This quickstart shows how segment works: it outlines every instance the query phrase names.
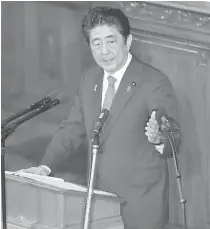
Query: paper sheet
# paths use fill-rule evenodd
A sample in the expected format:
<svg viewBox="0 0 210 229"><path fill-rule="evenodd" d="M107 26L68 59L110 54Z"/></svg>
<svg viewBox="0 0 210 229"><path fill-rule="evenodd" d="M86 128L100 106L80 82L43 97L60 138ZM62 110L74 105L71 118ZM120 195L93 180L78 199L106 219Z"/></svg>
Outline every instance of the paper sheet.
<svg viewBox="0 0 210 229"><path fill-rule="evenodd" d="M27 178L38 181L43 183L52 185L59 188L66 190L72 190L76 191L85 192L87 191L87 188L83 186L68 182L66 182L61 178L52 177L40 175L28 173L23 172L19 171L20 172L5 171L5 174L12 175L14 175ZM108 196L117 197L115 194L99 190L94 190L95 195L96 194Z"/></svg>

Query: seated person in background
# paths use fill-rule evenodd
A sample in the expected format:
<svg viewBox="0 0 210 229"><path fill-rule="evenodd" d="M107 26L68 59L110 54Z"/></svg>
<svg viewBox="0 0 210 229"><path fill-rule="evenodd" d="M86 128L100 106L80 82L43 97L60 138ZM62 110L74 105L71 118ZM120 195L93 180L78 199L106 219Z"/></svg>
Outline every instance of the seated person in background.
<svg viewBox="0 0 210 229"><path fill-rule="evenodd" d="M170 121L170 125L176 129L175 140L178 149L180 142L180 134L177 122L177 100L172 86L168 78L158 70L138 60L130 51L132 40L128 19L121 10L107 7L96 7L91 9L83 19L82 30L91 50L96 66L85 71L82 77L80 86L68 118L59 128L48 147L39 167L33 167L23 171L44 175L48 175L55 172L58 164L67 159L69 154L77 152L82 146L86 148L90 159L92 154L88 150L93 128L102 109L109 109L109 115L103 128L100 138L100 149L102 153L98 156L96 188L114 193L123 198L124 202L121 207L121 212L126 229L163 229L168 220L168 198L169 188L167 159L171 153L171 149L168 140L164 140L161 130L162 121L166 118ZM163 112L158 115L158 109Z"/></svg>

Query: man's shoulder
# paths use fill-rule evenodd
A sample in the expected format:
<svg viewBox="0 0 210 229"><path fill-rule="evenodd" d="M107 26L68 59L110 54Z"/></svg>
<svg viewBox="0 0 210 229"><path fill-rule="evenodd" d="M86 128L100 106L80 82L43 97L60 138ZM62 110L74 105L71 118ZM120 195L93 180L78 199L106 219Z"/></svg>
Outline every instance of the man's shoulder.
<svg viewBox="0 0 210 229"><path fill-rule="evenodd" d="M97 78L103 74L103 70L98 66L97 65L93 66L84 70L83 72L82 79L81 81L82 85L90 86L94 84L96 82Z"/></svg>
<svg viewBox="0 0 210 229"><path fill-rule="evenodd" d="M133 56L132 61L131 63L133 68L134 68L139 72L146 74L147 76L156 77L168 78L162 71L154 66L150 65L150 64L143 61L139 59L135 56Z"/></svg>
<svg viewBox="0 0 210 229"><path fill-rule="evenodd" d="M159 69L154 66L150 65L150 64L145 62L133 55L133 57L131 63L131 68L133 72L140 75L140 77L145 79L145 81L155 82L161 80L169 80L168 76L166 75Z"/></svg>
<svg viewBox="0 0 210 229"><path fill-rule="evenodd" d="M91 77L92 76L93 77L99 74L103 71L99 66L95 65L93 66L92 66L86 69L85 70L83 73L84 77L88 76Z"/></svg>

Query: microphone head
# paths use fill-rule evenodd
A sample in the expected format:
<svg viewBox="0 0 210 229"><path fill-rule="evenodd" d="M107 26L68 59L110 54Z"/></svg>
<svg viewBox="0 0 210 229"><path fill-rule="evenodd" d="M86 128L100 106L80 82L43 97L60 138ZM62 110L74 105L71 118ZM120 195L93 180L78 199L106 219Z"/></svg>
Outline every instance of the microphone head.
<svg viewBox="0 0 210 229"><path fill-rule="evenodd" d="M93 130L92 139L93 141L97 139L97 138L101 132L104 125L109 114L109 111L106 109L102 109L102 110L98 119Z"/></svg>
<svg viewBox="0 0 210 229"><path fill-rule="evenodd" d="M70 101L70 97L68 93L66 92L62 92L58 94L54 99L54 100L58 100L60 104L64 104L69 102Z"/></svg>
<svg viewBox="0 0 210 229"><path fill-rule="evenodd" d="M109 112L107 109L102 109L101 113L99 117L99 119L105 119L106 121L107 116L108 118Z"/></svg>

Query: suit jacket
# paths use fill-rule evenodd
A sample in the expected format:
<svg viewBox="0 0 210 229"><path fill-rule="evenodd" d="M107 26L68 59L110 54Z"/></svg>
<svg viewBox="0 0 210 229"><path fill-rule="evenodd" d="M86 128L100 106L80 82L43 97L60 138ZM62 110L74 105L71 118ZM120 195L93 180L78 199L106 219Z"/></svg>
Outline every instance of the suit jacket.
<svg viewBox="0 0 210 229"><path fill-rule="evenodd" d="M102 131L100 138L100 154L97 161L97 188L115 193L124 199L121 209L122 215L126 228L133 229L162 229L168 220L168 182L167 153L171 149L165 141L164 156L159 155L145 135L145 127L150 117L152 111L161 107L173 122L177 121L177 100L172 86L168 78L158 70L137 60L134 55L123 77L110 109L108 117ZM67 159L68 155L85 147L88 149L90 140L92 135L92 131L101 111L101 102L103 75L103 70L97 66L84 72L79 90L75 99L75 103L71 110L68 120L64 121L58 131L53 138L41 163L49 166L54 171L60 162Z"/></svg>

